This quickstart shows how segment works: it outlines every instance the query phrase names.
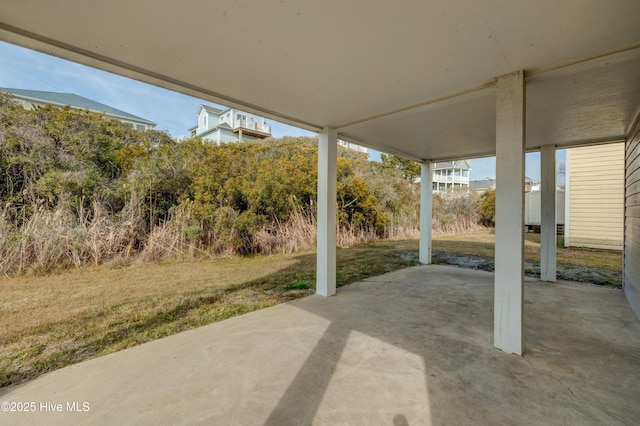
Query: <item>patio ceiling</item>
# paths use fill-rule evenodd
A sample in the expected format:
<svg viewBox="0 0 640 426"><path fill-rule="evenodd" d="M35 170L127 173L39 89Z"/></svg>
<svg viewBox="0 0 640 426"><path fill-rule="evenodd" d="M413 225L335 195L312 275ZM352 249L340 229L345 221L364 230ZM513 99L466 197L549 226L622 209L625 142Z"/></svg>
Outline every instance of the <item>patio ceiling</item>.
<svg viewBox="0 0 640 426"><path fill-rule="evenodd" d="M527 77L527 149L534 149L546 144L561 146L622 140L627 136L640 111L640 3L636 0L545 0L518 3L507 0L440 1L412 0L397 2L345 1L229 0L210 1L96 0L91 2L19 0L0 4L0 39L13 43L226 105L238 107L311 130L334 126L343 139L410 158L440 160L495 154L495 96L493 86L496 77L523 69Z"/></svg>

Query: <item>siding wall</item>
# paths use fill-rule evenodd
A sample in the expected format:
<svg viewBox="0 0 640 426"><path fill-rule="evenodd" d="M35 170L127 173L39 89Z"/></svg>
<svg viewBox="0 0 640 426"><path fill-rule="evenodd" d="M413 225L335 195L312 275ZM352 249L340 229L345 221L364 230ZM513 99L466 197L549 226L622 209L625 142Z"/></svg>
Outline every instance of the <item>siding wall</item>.
<svg viewBox="0 0 640 426"><path fill-rule="evenodd" d="M636 132L634 136L627 141L626 146L625 173L625 228L624 251L624 290L628 300L636 314L640 319L640 132Z"/></svg>
<svg viewBox="0 0 640 426"><path fill-rule="evenodd" d="M239 140L239 134L235 133L231 130L223 128L219 129L220 133L219 142L224 143L235 142ZM260 140L260 139L249 135L243 134L243 141L251 141Z"/></svg>
<svg viewBox="0 0 640 426"><path fill-rule="evenodd" d="M569 160L568 180L569 184L569 246L589 247L622 250L623 246L624 224L624 181L625 143L612 144L572 148L568 150Z"/></svg>
<svg viewBox="0 0 640 426"><path fill-rule="evenodd" d="M208 122L207 124L208 128L212 128L217 127L220 123L220 119L219 115L211 112L207 112L208 116Z"/></svg>
<svg viewBox="0 0 640 426"><path fill-rule="evenodd" d="M240 114L245 116L248 122L254 122L258 124L264 125L265 120L263 117L253 114L234 109L228 110L219 117L219 123L226 122L229 126L233 127L237 124L236 119L237 121L237 115Z"/></svg>
<svg viewBox="0 0 640 426"><path fill-rule="evenodd" d="M205 116L206 118L208 113L203 108L198 116L198 123L197 134L199 134L208 129L208 128L205 124Z"/></svg>
<svg viewBox="0 0 640 426"><path fill-rule="evenodd" d="M245 115L248 122L252 122L263 125L265 121L263 117L253 114L237 110L233 110L233 119L233 124L238 124L235 122L238 114ZM228 123L231 125L232 123Z"/></svg>

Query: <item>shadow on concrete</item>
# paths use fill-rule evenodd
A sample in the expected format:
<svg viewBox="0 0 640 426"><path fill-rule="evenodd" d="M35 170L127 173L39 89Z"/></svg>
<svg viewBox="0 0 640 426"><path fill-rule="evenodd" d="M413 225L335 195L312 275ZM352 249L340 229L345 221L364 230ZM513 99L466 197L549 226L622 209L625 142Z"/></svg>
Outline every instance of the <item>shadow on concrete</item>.
<svg viewBox="0 0 640 426"><path fill-rule="evenodd" d="M304 363L265 423L266 426L278 426L288 424L294 419L296 424L312 424L314 418L345 347L350 333L349 329L335 323L331 323Z"/></svg>
<svg viewBox="0 0 640 426"><path fill-rule="evenodd" d="M339 288L337 297L312 296L203 327L74 366L17 387L11 397L21 400L60 398L78 399L90 397L97 402L89 415L93 422L248 424L391 424L638 424L640 417L640 325L620 290L572 284L547 284L528 280L525 285L525 356L509 355L493 348L493 273L436 265L409 268ZM54 418L43 413L23 417L23 424L58 421L61 425L78 419L69 414Z"/></svg>
<svg viewBox="0 0 640 426"><path fill-rule="evenodd" d="M409 426L409 424L405 416L403 415L395 415L393 419L393 426Z"/></svg>
<svg viewBox="0 0 640 426"><path fill-rule="evenodd" d="M128 347L146 342L177 330L193 327L189 318L194 311L206 310L229 299L245 298L240 293L247 289L282 302L293 300L314 293L316 253L294 254L292 264L253 280L226 288L215 285L188 292L180 299L165 305L160 301L151 301L164 306L141 315L130 308L128 299L114 305L97 307L79 315L66 317L39 325L37 330L29 332L46 336L70 329L82 330L101 314L99 310L120 311L121 319L116 323L103 328L97 333L84 334L72 344L56 345L55 349L46 359L33 362L26 368L8 362L5 369L0 366L0 395L6 394L10 387L63 367L105 354L105 348L116 347ZM397 253L406 253L402 250L380 244L372 247L367 246L337 251L337 284L341 285L401 267L415 264L415 260L401 257ZM47 338L25 351L25 357L31 357L33 353L47 352ZM18 332L15 336L3 335L0 343L10 344L22 338ZM75 337L66 335L62 338L65 342ZM247 309L255 309L249 301ZM380 250L389 256L379 256Z"/></svg>
<svg viewBox="0 0 640 426"><path fill-rule="evenodd" d="M525 356L508 355L493 348L493 275L481 272L468 272L447 267L414 267L339 289L337 297L318 300L316 296L297 301L295 307L330 320L331 324L270 417L268 424L286 424L286 420L308 424L312 423L329 382L325 375L333 375L341 359L327 348L342 351L352 335L361 334L417 356L422 360L422 367L412 372L421 375L426 385L426 395L407 395L416 406L427 400L427 419L418 411L393 416L393 424L425 423L466 424L542 423L547 424L587 424L634 423L640 420L640 407L633 402L640 399L640 324L626 304L621 291L573 284L550 284L528 281L525 287ZM373 370L353 368L349 373L354 381L368 381ZM403 367L383 362L375 368L386 368L390 374L403 374ZM305 408L300 411L291 407L299 404L301 394L315 400L297 406ZM346 351L342 357L358 357L353 351ZM308 386L313 380L320 381L318 386ZM373 391L364 384L361 392ZM339 341L338 345L327 345L327 341ZM391 389L378 389L383 394Z"/></svg>

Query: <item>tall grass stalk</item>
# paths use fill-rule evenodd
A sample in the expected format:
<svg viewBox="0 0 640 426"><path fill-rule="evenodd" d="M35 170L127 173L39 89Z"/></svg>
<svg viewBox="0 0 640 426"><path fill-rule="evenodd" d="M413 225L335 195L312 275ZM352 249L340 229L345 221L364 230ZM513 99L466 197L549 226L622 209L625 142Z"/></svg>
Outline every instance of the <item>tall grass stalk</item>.
<svg viewBox="0 0 640 426"><path fill-rule="evenodd" d="M237 227L237 215L227 215L224 229L214 227L205 233L200 226L194 225L188 208L175 209L169 219L148 229L140 209L136 207L137 201L132 199L116 217L97 201L92 202L91 211L76 211L59 207L53 210L38 209L19 226L10 220L6 212L0 212L0 273L6 276L21 273L45 273L56 269L75 267L90 264L98 265L109 261L152 261L168 258L231 257L246 253L276 254L314 248L316 244L316 220L313 214L302 209L294 209L286 221L276 220L252 231L250 235L240 236ZM401 240L419 238L418 214L392 214L382 236L373 229L337 226L337 245L344 248L385 239ZM482 229L477 223L475 215L466 213L464 209L459 213L441 210L434 211L433 235L461 234Z"/></svg>

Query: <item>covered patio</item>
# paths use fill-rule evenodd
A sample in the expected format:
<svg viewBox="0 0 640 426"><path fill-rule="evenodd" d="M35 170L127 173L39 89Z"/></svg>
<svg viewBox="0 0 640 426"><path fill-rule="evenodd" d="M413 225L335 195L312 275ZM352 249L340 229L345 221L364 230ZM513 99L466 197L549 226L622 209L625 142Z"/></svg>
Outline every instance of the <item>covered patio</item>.
<svg viewBox="0 0 640 426"><path fill-rule="evenodd" d="M11 391L12 399L37 396L94 401L92 413L107 422L132 418L142 422L192 414L194 421L222 420L240 425L247 420L277 424L284 418L301 423L391 422L398 424L425 422L556 422L634 423L638 421L640 329L631 309L640 312L640 1L579 0L522 2L409 0L398 3L338 0L306 2L232 0L176 2L98 0L90 2L21 0L0 5L0 39L317 132L319 136L317 292L324 297L336 294L336 162L338 138L422 163L420 262L431 263L431 183L433 162L497 155L496 249L495 276L434 267L422 267L347 288L333 298L314 297L208 327L58 372ZM555 149L613 142L626 142L626 162L624 295L616 290L525 282L523 271L524 158L527 151L540 150L542 167L542 281L555 282Z"/></svg>
<svg viewBox="0 0 640 426"><path fill-rule="evenodd" d="M317 295L220 322L55 371L25 384L0 391L1 401L38 401L37 412L0 413L0 421L9 424L221 424L229 425L346 424L428 425L435 424L636 424L640 418L640 322L636 319L620 290L568 283L550 284L527 280L525 284L526 356L516 357L493 349L493 274L431 264L394 272L340 288L336 298L325 298ZM87 403L88 411L67 411L66 402ZM63 404L62 413L40 409L40 403Z"/></svg>
<svg viewBox="0 0 640 426"><path fill-rule="evenodd" d="M542 215L541 280L556 281L555 152L557 148L624 141L626 145L625 243L624 290L632 308L640 315L640 113L640 1L577 0L524 2L408 0L397 4L363 1L298 2L236 0L176 2L137 1L124 3L101 0L89 2L24 0L0 5L0 39L27 47L314 131L319 133L317 294L335 295L336 195L337 138L421 162L422 170L420 262L431 263L431 188L433 162L497 155L496 250L494 293L494 347L521 356L525 346L523 335L523 259L524 161L526 151L541 151Z"/></svg>

